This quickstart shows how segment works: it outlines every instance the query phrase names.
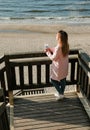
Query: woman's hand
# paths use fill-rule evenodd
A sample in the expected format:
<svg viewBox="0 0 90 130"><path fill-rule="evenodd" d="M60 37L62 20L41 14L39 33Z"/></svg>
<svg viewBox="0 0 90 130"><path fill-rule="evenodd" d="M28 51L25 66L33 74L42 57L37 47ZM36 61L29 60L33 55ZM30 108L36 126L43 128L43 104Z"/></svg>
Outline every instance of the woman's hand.
<svg viewBox="0 0 90 130"><path fill-rule="evenodd" d="M43 51L46 52L51 52L51 49L49 48L47 48Z"/></svg>

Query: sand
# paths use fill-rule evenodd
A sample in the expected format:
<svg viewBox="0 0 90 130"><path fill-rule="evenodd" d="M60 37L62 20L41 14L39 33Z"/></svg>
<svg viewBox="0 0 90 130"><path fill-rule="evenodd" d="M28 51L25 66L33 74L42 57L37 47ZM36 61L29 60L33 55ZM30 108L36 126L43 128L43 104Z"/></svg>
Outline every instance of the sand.
<svg viewBox="0 0 90 130"><path fill-rule="evenodd" d="M83 49L89 56L90 54L90 25L62 25L64 24L58 25L59 24L55 25L45 24L40 25L28 24L0 24L0 56L5 55L3 54L18 53L37 51L43 51L44 47L44 44L48 43L50 47L52 47L56 45L56 34L59 30L63 29L64 30L68 33L69 39L70 50L71 49Z"/></svg>

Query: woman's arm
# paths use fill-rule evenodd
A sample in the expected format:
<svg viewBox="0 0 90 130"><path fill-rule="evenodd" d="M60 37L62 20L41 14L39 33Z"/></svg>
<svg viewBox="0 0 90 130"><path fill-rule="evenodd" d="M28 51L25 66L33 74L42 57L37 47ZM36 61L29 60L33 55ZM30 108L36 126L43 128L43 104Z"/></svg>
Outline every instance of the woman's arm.
<svg viewBox="0 0 90 130"><path fill-rule="evenodd" d="M51 48L50 47L50 51L53 55L53 53L55 49L55 47Z"/></svg>
<svg viewBox="0 0 90 130"><path fill-rule="evenodd" d="M54 51L54 48L47 48L46 47L45 52L50 52L52 55Z"/></svg>
<svg viewBox="0 0 90 130"><path fill-rule="evenodd" d="M46 52L47 56L52 60L55 60L55 62L58 58L60 51L59 47L55 47L57 48L54 48L54 50L52 54L52 50L47 49Z"/></svg>

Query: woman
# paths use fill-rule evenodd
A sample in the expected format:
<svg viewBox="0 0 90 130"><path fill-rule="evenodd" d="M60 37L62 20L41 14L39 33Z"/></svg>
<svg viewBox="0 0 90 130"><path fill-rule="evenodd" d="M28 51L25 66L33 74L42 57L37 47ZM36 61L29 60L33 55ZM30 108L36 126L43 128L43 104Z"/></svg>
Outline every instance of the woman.
<svg viewBox="0 0 90 130"><path fill-rule="evenodd" d="M66 79L68 72L68 58L69 48L68 39L68 35L65 31L61 30L56 34L57 45L56 47L52 49L53 48L46 48L45 53L46 51L47 56L52 60L51 70L50 74L51 82L55 87L58 93L55 94L55 95L58 101L59 100L64 98L64 92L66 83Z"/></svg>

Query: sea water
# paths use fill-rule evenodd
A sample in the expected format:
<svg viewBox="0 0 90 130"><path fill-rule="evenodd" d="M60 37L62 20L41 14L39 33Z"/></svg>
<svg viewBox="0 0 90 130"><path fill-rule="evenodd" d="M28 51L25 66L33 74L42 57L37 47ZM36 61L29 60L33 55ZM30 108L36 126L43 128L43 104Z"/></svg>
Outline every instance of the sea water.
<svg viewBox="0 0 90 130"><path fill-rule="evenodd" d="M41 23L39 24L48 23L54 23L52 24L61 23L80 23L89 24L90 22L90 0L0 0L0 23L16 23L14 22L23 23Z"/></svg>

